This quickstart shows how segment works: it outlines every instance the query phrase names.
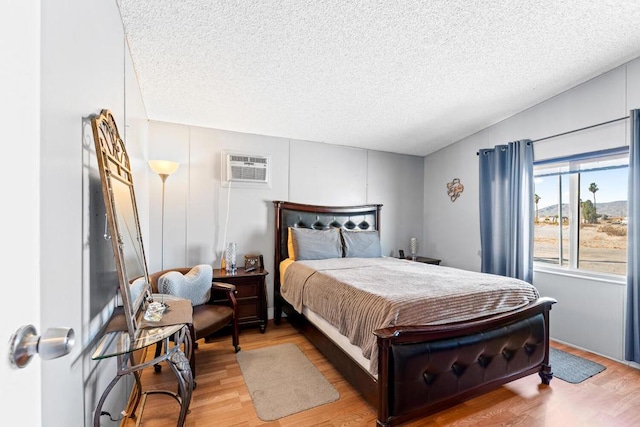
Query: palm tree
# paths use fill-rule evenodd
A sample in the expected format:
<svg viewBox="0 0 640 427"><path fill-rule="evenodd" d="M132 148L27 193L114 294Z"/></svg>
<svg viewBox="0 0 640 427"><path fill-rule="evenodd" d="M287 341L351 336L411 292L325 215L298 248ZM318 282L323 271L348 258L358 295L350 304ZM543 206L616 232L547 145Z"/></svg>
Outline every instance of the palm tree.
<svg viewBox="0 0 640 427"><path fill-rule="evenodd" d="M588 189L589 191L593 193L593 200L594 214L597 215L596 198L595 194L599 189L596 183L591 183Z"/></svg>
<svg viewBox="0 0 640 427"><path fill-rule="evenodd" d="M538 203L541 198L539 195L535 194L534 195L534 201L536 208L536 212L535 221L537 224L538 220Z"/></svg>

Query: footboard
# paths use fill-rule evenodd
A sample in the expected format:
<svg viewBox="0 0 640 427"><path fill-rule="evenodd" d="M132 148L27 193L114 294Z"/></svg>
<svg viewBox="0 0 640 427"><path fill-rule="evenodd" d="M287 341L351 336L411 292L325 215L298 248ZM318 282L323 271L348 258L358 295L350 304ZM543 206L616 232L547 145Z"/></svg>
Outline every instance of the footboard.
<svg viewBox="0 0 640 427"><path fill-rule="evenodd" d="M541 298L535 303L515 312L473 322L429 327L412 326L381 329L375 332L378 338L379 364L378 391L379 395L378 416L378 425L383 426L393 425L433 413L498 387L503 384L538 371L544 384L549 384L552 376L549 360L549 311L555 300L548 298Z"/></svg>

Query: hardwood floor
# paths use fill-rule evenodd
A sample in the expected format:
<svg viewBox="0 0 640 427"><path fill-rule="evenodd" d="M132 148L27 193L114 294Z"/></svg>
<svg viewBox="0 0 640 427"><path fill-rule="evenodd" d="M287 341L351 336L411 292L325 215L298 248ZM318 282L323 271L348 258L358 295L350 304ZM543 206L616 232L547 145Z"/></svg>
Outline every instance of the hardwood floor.
<svg viewBox="0 0 640 427"><path fill-rule="evenodd" d="M495 391L468 401L455 407L411 423L406 426L558 426L562 427L583 426L634 426L639 424L640 414L640 371L608 359L552 342L555 347L592 360L606 366L605 371L579 384L571 384L555 378L548 387L541 385L538 375L532 375L508 384ZM264 335L256 329L243 330L239 339L243 351L289 342L297 345L341 394L338 401L267 423L258 419L235 357L230 337L220 337L206 344L202 339L197 350L197 387L194 391L186 426L375 426L376 413L307 340L283 320L280 326L269 324ZM179 409L176 401L170 397L161 395L149 395L142 421L143 426L175 426ZM142 382L145 389L159 388L176 390L175 378L165 366L159 375L148 369L143 373ZM122 425L128 427L136 425L135 418L125 420Z"/></svg>

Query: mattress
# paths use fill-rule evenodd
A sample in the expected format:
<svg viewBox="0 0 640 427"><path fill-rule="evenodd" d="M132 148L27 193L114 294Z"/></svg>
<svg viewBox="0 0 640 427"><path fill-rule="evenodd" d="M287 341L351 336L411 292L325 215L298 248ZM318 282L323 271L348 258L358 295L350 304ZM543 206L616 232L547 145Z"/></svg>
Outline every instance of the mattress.
<svg viewBox="0 0 640 427"><path fill-rule="evenodd" d="M370 361L369 372L376 375L377 365L376 337L371 332L379 328L407 325L434 325L465 321L514 310L535 301L540 295L532 285L517 279L383 257L370 259L352 258L339 258L309 261L300 261L281 266L282 275L281 294L298 312L311 311L332 326L352 344L360 348L362 356Z"/></svg>

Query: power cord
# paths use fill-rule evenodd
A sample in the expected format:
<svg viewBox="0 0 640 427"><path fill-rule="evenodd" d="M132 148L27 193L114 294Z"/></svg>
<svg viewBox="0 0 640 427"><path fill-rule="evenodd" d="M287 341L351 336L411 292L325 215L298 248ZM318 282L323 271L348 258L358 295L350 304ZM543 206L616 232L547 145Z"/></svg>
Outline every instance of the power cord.
<svg viewBox="0 0 640 427"><path fill-rule="evenodd" d="M112 416L108 411L101 411L100 416L105 416L105 415L109 417L109 419L113 422L121 421L124 418L122 417L115 419Z"/></svg>
<svg viewBox="0 0 640 427"><path fill-rule="evenodd" d="M230 181L229 180L228 185L227 201L226 212L224 230L223 237L222 254L222 258L221 262L226 259L225 258L226 246L227 242L226 241L227 235L228 223L230 207L230 202L232 182Z"/></svg>

